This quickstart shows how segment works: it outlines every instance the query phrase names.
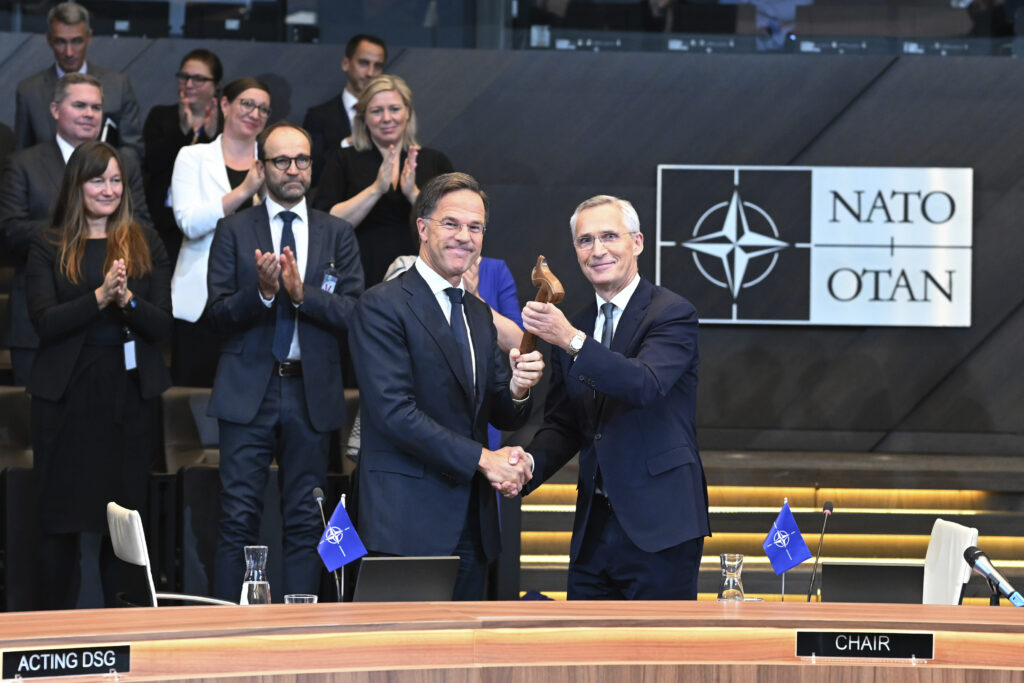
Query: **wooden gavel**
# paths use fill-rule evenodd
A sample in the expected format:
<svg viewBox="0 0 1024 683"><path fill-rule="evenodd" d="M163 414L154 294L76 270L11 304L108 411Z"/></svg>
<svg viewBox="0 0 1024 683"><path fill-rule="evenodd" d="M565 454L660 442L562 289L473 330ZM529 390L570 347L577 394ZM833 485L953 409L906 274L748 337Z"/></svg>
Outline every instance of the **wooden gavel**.
<svg viewBox="0 0 1024 683"><path fill-rule="evenodd" d="M557 304L563 300L565 292L558 278L550 271L546 259L543 255L539 255L531 276L533 285L539 288L535 298L536 302ZM526 354L536 349L536 336L529 332L524 332L519 348L520 352Z"/></svg>

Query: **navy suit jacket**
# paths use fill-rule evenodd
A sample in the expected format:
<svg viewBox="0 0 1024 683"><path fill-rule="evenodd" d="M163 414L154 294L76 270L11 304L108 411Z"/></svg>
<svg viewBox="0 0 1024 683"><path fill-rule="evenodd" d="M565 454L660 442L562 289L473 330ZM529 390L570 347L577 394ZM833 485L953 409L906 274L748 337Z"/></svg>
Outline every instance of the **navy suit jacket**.
<svg viewBox="0 0 1024 683"><path fill-rule="evenodd" d="M274 252L267 208L260 204L219 220L210 251L208 274L209 316L223 338L208 415L239 424L248 424L256 416L271 377L275 361L272 351L277 312L275 306L293 306L282 286L272 307L266 307L260 297L254 251ZM353 228L343 220L308 209L309 251L303 278L304 298L297 317L299 343L302 357L304 391L310 420L316 430L323 433L345 425L345 405L338 337L349 327L362 289L363 275ZM326 271L333 268L338 278L333 294L321 289Z"/></svg>
<svg viewBox="0 0 1024 683"><path fill-rule="evenodd" d="M312 139L312 183L314 187L318 185L319 180L331 152L340 148L340 143L351 134L351 123L345 111L341 93L327 101L308 109L302 125L309 132Z"/></svg>
<svg viewBox="0 0 1024 683"><path fill-rule="evenodd" d="M552 375L543 424L527 449L535 459L535 473L523 493L529 493L552 475L579 451L579 484L570 558L577 559L594 495L596 473L599 464L605 491L626 534L642 551L655 552L710 533L706 485L695 434L695 414L698 356L696 310L687 300L642 278L619 320L610 350L590 336L597 317L596 303L592 303L572 319L573 325L589 334L574 362L560 347L551 350Z"/></svg>
<svg viewBox="0 0 1024 683"><path fill-rule="evenodd" d="M529 418L530 400L516 405L509 392L510 370L507 358L499 349L489 307L474 296L465 296L464 305L475 355L476 385L466 375L451 328L435 296L415 267L400 276L370 288L360 300L357 321L350 334L361 394L361 450L358 471L359 533L368 549L389 554L434 556L452 554L466 524L472 486L478 487L480 524L485 555L491 560L501 550L496 497L492 489L476 472L482 448L486 446L488 421L503 429L516 429Z"/></svg>
<svg viewBox="0 0 1024 683"><path fill-rule="evenodd" d="M0 181L0 230L7 256L15 265L15 273L12 281L8 316L0 324L0 343L17 348L35 348L38 344L38 338L30 321L25 292L25 267L30 246L37 235L50 226L53 210L58 198L66 166L54 133L54 138L29 148L14 152L9 158ZM151 227L152 223L145 199L141 171L131 154L123 155L125 186L130 190L135 210L134 217L144 227Z"/></svg>

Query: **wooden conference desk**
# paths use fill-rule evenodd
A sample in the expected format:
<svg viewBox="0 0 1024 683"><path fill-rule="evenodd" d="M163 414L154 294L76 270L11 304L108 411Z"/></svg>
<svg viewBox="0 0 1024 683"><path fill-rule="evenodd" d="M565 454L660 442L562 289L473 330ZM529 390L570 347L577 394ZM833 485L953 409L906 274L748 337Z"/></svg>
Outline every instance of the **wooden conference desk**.
<svg viewBox="0 0 1024 683"><path fill-rule="evenodd" d="M0 647L6 649L130 643L131 673L95 680L227 681L386 681L395 683L437 681L499 681L503 683L553 681L816 681L1024 682L1024 609L881 604L805 603L637 603L494 602L283 605L240 607L178 607L14 613L0 615ZM795 630L934 631L936 659L925 663L807 661L794 657Z"/></svg>

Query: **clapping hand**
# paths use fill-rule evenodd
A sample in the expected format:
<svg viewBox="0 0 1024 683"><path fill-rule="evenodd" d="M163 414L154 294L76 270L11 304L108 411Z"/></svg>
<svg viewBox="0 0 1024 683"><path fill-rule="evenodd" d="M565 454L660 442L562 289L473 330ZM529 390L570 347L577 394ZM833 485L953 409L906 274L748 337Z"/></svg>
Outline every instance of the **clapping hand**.
<svg viewBox="0 0 1024 683"><path fill-rule="evenodd" d="M416 169L419 146L411 146L401 172L399 184L403 193L410 202L414 204L419 191L416 185Z"/></svg>
<svg viewBox="0 0 1024 683"><path fill-rule="evenodd" d="M258 284L260 292L263 298L267 300L274 298L278 291L280 286L279 278L281 274L282 268L280 259L272 252L263 253L260 249L255 249L255 256L258 278Z"/></svg>
<svg viewBox="0 0 1024 683"><path fill-rule="evenodd" d="M104 282L95 290L95 295L100 309L106 308L111 302L120 301L127 291L125 263L123 259L116 259L111 265L104 278Z"/></svg>
<svg viewBox="0 0 1024 683"><path fill-rule="evenodd" d="M292 302L297 305L301 304L304 299L303 283L299 271L295 256L289 246L285 246L282 254L280 258L281 270L281 278Z"/></svg>

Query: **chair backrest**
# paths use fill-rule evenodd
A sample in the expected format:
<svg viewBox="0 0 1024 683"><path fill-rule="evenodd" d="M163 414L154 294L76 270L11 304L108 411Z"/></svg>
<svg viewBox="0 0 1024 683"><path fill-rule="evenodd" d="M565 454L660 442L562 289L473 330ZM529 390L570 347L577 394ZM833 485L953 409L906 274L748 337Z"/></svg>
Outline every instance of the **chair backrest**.
<svg viewBox="0 0 1024 683"><path fill-rule="evenodd" d="M157 606L155 585L153 581L145 535L140 515L137 511L125 508L114 502L109 502L107 506L107 520L113 549L116 556L123 561L145 568L151 606Z"/></svg>
<svg viewBox="0 0 1024 683"><path fill-rule="evenodd" d="M978 530L938 518L934 523L925 559L922 600L924 604L958 605L961 601L964 586L970 579L971 569L963 557L964 550L970 546L977 545L978 537Z"/></svg>

